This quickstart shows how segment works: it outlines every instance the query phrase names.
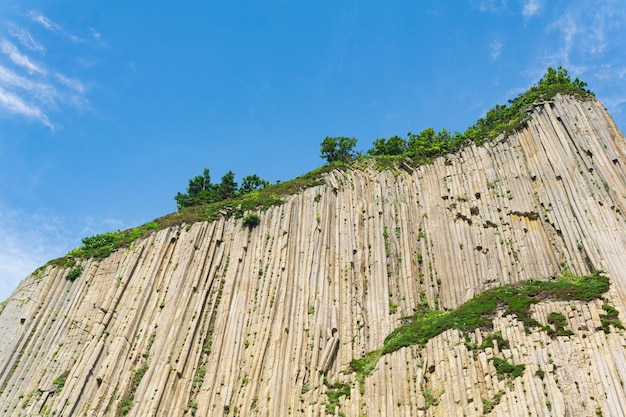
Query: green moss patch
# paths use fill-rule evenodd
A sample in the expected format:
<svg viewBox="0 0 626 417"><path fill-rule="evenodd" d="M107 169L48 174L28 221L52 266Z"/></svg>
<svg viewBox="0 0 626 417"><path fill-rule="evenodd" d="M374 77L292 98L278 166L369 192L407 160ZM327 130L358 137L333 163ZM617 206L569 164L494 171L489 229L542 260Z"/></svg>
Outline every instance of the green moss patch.
<svg viewBox="0 0 626 417"><path fill-rule="evenodd" d="M530 305L543 301L565 301L572 300L589 301L600 298L609 288L609 279L600 272L595 272L587 276L579 277L565 271L561 276L545 281L536 280L507 285L485 291L453 310L447 311L433 310L421 304L409 322L400 326L390 333L385 340L382 349L368 353L364 358L352 360L349 367L361 380L373 371L380 356L393 352L403 347L426 344L430 339L450 329L458 329L464 331L472 331L477 328L492 329L492 320L499 308L503 310L505 315L515 315L527 329L543 326L530 316ZM487 338L483 344L484 347L493 346L493 340L497 339L499 344L505 342L494 333L491 339Z"/></svg>

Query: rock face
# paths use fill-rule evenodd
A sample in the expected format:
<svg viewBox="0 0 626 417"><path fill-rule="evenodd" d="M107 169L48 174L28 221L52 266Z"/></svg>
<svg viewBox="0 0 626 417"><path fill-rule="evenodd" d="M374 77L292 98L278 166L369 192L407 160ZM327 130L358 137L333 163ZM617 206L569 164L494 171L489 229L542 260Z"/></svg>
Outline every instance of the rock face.
<svg viewBox="0 0 626 417"><path fill-rule="evenodd" d="M69 270L50 266L24 279L0 314L0 416L222 416L344 415L349 416L625 416L626 342L624 332L612 326L606 332L600 329L604 302L624 312L626 300L626 142L601 104L561 96L535 107L527 127L507 139L479 147L471 146L426 166L379 172L370 167L330 173L324 185L311 188L260 214L260 225L247 229L236 218L179 226L157 232L100 261L83 261L83 272L73 283L65 278ZM442 309L454 308L481 292L502 284L554 276L565 268L579 276L601 268L612 281L606 300L535 303L532 315L544 325L550 312L561 312L572 335L552 337L541 328L528 334L515 317L499 315L492 324L508 344L470 351L468 341L479 345L491 332L478 329L467 337L450 329L421 346L403 348L378 360L377 369L360 384L346 369L351 360L381 347L386 336L423 301ZM502 378L492 358L506 359L511 365L526 365L521 377Z"/></svg>

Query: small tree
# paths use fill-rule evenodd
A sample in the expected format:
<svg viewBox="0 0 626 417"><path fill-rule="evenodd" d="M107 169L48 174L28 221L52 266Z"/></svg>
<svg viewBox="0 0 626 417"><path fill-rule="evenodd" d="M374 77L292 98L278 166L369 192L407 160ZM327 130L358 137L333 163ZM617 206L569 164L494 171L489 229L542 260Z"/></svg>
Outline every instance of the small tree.
<svg viewBox="0 0 626 417"><path fill-rule="evenodd" d="M239 189L239 194L241 195L249 193L253 191L259 190L265 188L271 184L267 181L262 179L256 174L252 174L254 175L247 176L242 179L242 183Z"/></svg>
<svg viewBox="0 0 626 417"><path fill-rule="evenodd" d="M374 155L401 155L405 153L408 149L408 145L406 140L399 136L393 136L387 139L383 138L376 139L373 143L374 148L369 150L367 154Z"/></svg>
<svg viewBox="0 0 626 417"><path fill-rule="evenodd" d="M354 159L355 155L354 149L357 143L357 138L337 137L332 138L327 136L321 143L321 157L325 159L330 163L338 161L347 163Z"/></svg>
<svg viewBox="0 0 626 417"><path fill-rule="evenodd" d="M185 207L189 207L216 201L219 199L216 185L211 183L209 169L204 168L202 175L197 176L189 180L188 190L186 194L179 193L174 197L177 203L178 209Z"/></svg>
<svg viewBox="0 0 626 417"><path fill-rule="evenodd" d="M235 175L232 171L228 171L222 178L221 182L217 189L220 200L224 200L235 196L237 191L237 184L234 179Z"/></svg>

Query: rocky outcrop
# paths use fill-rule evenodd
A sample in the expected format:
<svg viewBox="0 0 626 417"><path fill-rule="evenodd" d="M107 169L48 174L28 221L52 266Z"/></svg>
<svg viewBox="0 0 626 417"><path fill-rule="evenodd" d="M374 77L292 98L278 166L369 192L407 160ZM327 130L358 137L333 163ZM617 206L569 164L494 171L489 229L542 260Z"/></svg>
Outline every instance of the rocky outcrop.
<svg viewBox="0 0 626 417"><path fill-rule="evenodd" d="M157 232L100 261L83 261L83 272L74 282L65 279L70 270L49 266L24 279L0 314L0 416L46 415L69 416L188 416L251 415L442 416L461 415L536 416L591 415L620 416L625 414L626 344L623 331L614 326L601 330L604 302L623 312L626 300L626 218L625 139L600 103L560 97L536 107L527 126L511 137L479 147L473 145L426 166L379 172L368 166L329 173L323 185L313 187L260 214L260 224L250 229L234 218L179 226ZM478 329L467 337L451 329L421 346L406 347L379 359L376 370L361 383L345 371L351 360L381 347L386 336L424 301L434 308L452 309L487 289L507 283L552 277L566 268L580 276L600 268L612 279L605 301L541 302L533 306L533 317L547 326L549 312L561 313L572 335L554 336L539 328L529 334L513 315L494 318L494 331L500 331L505 345L472 350L493 332ZM525 365L521 377L509 378L495 367L493 358L505 359L512 365Z"/></svg>

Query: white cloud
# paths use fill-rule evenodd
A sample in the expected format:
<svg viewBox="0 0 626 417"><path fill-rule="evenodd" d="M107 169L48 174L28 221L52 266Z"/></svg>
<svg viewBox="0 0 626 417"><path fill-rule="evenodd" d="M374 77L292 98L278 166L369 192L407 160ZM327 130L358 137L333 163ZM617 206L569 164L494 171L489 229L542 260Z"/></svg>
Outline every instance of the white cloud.
<svg viewBox="0 0 626 417"><path fill-rule="evenodd" d="M542 7L542 4L540 0L528 0L524 3L522 13L524 17L530 17L538 15Z"/></svg>
<svg viewBox="0 0 626 417"><path fill-rule="evenodd" d="M55 73L54 76L60 83L73 90L79 93L85 93L86 89L83 83L79 80L75 78L69 78L64 75L59 73Z"/></svg>
<svg viewBox="0 0 626 417"><path fill-rule="evenodd" d="M38 65L34 63L25 55L20 52L15 45L3 38L1 44L1 49L3 53L7 55L13 63L27 70L31 74L35 72L41 74L45 75L46 71Z"/></svg>
<svg viewBox="0 0 626 417"><path fill-rule="evenodd" d="M29 11L28 15L32 21L37 23L49 30L58 31L60 28L60 26L50 20L40 12L36 11Z"/></svg>
<svg viewBox="0 0 626 417"><path fill-rule="evenodd" d="M498 39L500 38L495 38L490 44L490 52L492 61L494 61L498 59L501 53L504 46L504 44Z"/></svg>
<svg viewBox="0 0 626 417"><path fill-rule="evenodd" d="M477 6L480 11L487 12L498 12L503 11L507 9L507 0L479 0ZM473 2L476 7L476 2L473 0Z"/></svg>
<svg viewBox="0 0 626 417"><path fill-rule="evenodd" d="M21 94L26 94L25 99L33 100L45 105L54 107L59 100L64 101L61 93L52 85L48 83L35 81L17 74L7 68L0 65L0 87L3 86L10 89L15 93L20 89Z"/></svg>
<svg viewBox="0 0 626 417"><path fill-rule="evenodd" d="M38 11L19 12L18 20L6 23L5 37L0 34L0 116L26 119L54 129L56 124L52 115L61 111L68 106L82 110L89 110L90 104L86 97L87 87L83 80L58 69L45 60L47 47L33 38L29 29L36 25L63 36L74 42L83 42L80 38L68 33L61 25L53 21ZM78 61L81 57L73 57L65 44L63 55ZM50 42L58 41L57 36L47 36L46 40ZM96 39L101 36L92 28L92 34ZM35 52L40 56L36 60L31 57ZM74 67L77 71L80 71L80 67Z"/></svg>
<svg viewBox="0 0 626 417"><path fill-rule="evenodd" d="M54 130L54 126L47 113L56 109L62 104L69 105L79 109L89 109L89 102L84 96L86 88L80 80L68 77L59 73L54 74L55 85L52 80L46 79L39 81L18 74L0 64L0 109L4 109L9 114L22 116L29 119L38 121Z"/></svg>
<svg viewBox="0 0 626 417"><path fill-rule="evenodd" d="M99 41L101 37L101 34L99 32L92 28L90 28L92 35L96 41Z"/></svg>
<svg viewBox="0 0 626 417"><path fill-rule="evenodd" d="M54 130L54 126L50 122L48 118L40 108L31 104L25 102L18 96L10 92L3 90L0 86L0 108L11 114L13 114L36 120L48 127Z"/></svg>
<svg viewBox="0 0 626 417"><path fill-rule="evenodd" d="M21 280L25 278L32 272L50 260L65 254L72 247L72 239L70 233L64 225L62 220L55 216L21 212L16 210L9 210L0 207L0 301L4 300L14 291Z"/></svg>
<svg viewBox="0 0 626 417"><path fill-rule="evenodd" d="M86 217L70 219L48 212L29 212L8 208L0 202L0 301L6 299L16 289L19 282L48 261L63 256L71 250L81 245L81 241L83 237L126 227L120 220L108 218L102 219L91 217Z"/></svg>
<svg viewBox="0 0 626 417"><path fill-rule="evenodd" d="M18 40L22 46L30 50L43 53L45 50L44 46L37 42L27 30L19 27L11 23L9 26L9 34Z"/></svg>
<svg viewBox="0 0 626 417"><path fill-rule="evenodd" d="M555 58L566 65L570 65L572 59L581 60L585 59L596 60L605 54L610 47L622 48L624 40L623 23L626 19L626 10L624 6L611 0L601 2L592 1L577 2L575 6L570 7L562 13L558 19L551 23L548 27L548 32L556 32L560 37L563 46L554 54Z"/></svg>
<svg viewBox="0 0 626 417"><path fill-rule="evenodd" d="M82 41L82 39L65 31L64 28L47 17L39 11L31 10L27 14L30 19L34 22L38 24L51 31L60 33L65 36L73 42L77 43Z"/></svg>

